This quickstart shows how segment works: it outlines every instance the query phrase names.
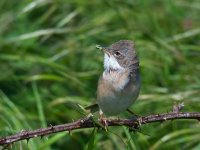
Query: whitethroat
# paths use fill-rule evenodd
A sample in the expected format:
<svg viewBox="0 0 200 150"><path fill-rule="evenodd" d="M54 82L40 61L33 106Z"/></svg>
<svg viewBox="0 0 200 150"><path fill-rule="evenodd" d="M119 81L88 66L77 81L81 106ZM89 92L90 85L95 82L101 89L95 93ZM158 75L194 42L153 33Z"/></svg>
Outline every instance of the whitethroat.
<svg viewBox="0 0 200 150"><path fill-rule="evenodd" d="M121 40L107 47L97 46L97 48L104 52L104 71L101 76L98 83L97 94L97 103L93 105L86 107L86 109L94 109L98 108L101 116L104 114L107 116L112 116L117 115L122 112L128 109L138 97L140 89L139 62L133 42L129 40Z"/></svg>

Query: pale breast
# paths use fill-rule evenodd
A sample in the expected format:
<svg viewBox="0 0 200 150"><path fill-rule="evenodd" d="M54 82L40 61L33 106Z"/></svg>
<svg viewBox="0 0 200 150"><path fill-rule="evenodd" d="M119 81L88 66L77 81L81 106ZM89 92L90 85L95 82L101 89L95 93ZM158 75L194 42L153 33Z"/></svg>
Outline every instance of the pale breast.
<svg viewBox="0 0 200 150"><path fill-rule="evenodd" d="M109 73L105 72L103 72L102 79L104 84L105 84L112 87L114 89L112 90L119 91L123 90L125 86L126 86L130 79L129 77L129 73L124 71L110 71Z"/></svg>
<svg viewBox="0 0 200 150"><path fill-rule="evenodd" d="M137 83L131 81L130 77L128 72L120 72L112 71L114 72L105 73L105 71L99 81L98 87L97 102L101 110L107 115L115 115L120 113L124 111L134 102L138 95L139 91L139 84L135 84Z"/></svg>

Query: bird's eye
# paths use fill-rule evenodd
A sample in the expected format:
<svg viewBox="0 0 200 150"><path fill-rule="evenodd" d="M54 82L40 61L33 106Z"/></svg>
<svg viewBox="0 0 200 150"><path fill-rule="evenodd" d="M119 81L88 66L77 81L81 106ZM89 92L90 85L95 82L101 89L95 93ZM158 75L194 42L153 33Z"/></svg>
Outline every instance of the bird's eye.
<svg viewBox="0 0 200 150"><path fill-rule="evenodd" d="M114 54L115 57L117 57L121 56L121 53L118 51L117 50Z"/></svg>

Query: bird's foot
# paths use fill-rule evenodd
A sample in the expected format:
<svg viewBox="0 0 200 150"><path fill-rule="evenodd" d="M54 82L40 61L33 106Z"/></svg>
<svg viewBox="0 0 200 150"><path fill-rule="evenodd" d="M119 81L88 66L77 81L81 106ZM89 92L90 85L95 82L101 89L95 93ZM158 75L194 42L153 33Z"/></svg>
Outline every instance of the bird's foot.
<svg viewBox="0 0 200 150"><path fill-rule="evenodd" d="M106 118L100 118L100 121L103 126L103 129L105 129L105 131L108 131L108 127L107 129L108 125L107 120Z"/></svg>
<svg viewBox="0 0 200 150"><path fill-rule="evenodd" d="M134 113L134 112L129 109L125 110L130 113L132 115L130 119L134 121L136 123L128 130L133 131L134 131L134 132L138 130L140 130L141 122L142 122L141 117L143 117L139 115Z"/></svg>
<svg viewBox="0 0 200 150"><path fill-rule="evenodd" d="M102 110L99 111L100 117L99 119L101 123L104 127L105 131L108 131L107 126L108 128L108 124L107 119L108 118L104 117Z"/></svg>

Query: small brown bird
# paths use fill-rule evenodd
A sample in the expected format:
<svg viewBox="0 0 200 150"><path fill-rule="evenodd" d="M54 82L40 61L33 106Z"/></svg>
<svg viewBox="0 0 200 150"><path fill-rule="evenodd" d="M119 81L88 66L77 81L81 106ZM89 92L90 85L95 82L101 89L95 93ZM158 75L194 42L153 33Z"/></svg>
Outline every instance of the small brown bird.
<svg viewBox="0 0 200 150"><path fill-rule="evenodd" d="M116 115L128 109L138 97L140 89L140 84L139 65L139 61L137 57L133 42L129 40L121 40L107 47L103 47L99 46L96 47L104 52L104 71L100 78L98 83L97 94L97 104L95 104L91 106L86 107L86 109L92 109L95 107L99 107L100 113L100 115L104 114L107 116L111 116Z"/></svg>

